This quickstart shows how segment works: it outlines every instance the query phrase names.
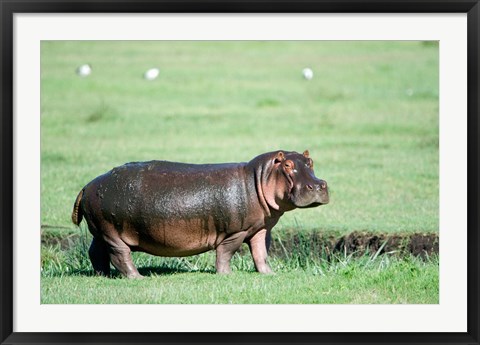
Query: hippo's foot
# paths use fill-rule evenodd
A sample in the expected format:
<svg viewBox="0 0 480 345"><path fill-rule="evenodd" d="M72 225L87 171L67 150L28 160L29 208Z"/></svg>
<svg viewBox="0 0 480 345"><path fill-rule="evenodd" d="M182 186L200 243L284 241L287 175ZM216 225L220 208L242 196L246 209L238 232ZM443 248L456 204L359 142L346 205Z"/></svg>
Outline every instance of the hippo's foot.
<svg viewBox="0 0 480 345"><path fill-rule="evenodd" d="M225 266L219 267L217 265L216 270L217 274L221 274L223 275L232 273L232 271L229 265Z"/></svg>
<svg viewBox="0 0 480 345"><path fill-rule="evenodd" d="M129 279L144 279L144 275L143 277L141 274L137 272L137 274L130 274L126 276Z"/></svg>
<svg viewBox="0 0 480 345"><path fill-rule="evenodd" d="M230 274L232 271L230 267L230 260L231 256L229 255L219 255L218 251L217 250L216 269L216 273L219 274Z"/></svg>
<svg viewBox="0 0 480 345"><path fill-rule="evenodd" d="M270 267L271 266L265 265L263 268L259 269L257 267L257 272L263 274L275 274Z"/></svg>
<svg viewBox="0 0 480 345"><path fill-rule="evenodd" d="M259 273L264 274L275 274L270 267L266 264L265 264L261 266L256 268Z"/></svg>

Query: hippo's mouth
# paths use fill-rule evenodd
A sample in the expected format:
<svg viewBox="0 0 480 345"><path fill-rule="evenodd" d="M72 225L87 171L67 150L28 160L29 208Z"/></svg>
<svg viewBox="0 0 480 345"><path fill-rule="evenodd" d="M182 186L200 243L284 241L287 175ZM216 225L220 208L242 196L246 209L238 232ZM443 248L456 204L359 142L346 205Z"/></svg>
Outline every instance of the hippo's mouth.
<svg viewBox="0 0 480 345"><path fill-rule="evenodd" d="M325 202L315 202L311 204L304 206L297 206L297 208L303 209L317 207L319 206L328 204L329 201Z"/></svg>

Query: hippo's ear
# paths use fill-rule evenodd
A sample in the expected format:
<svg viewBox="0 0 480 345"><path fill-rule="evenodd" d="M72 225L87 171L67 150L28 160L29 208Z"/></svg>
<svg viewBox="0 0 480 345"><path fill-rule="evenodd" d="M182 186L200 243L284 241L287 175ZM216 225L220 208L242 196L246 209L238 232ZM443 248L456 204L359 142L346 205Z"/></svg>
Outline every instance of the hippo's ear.
<svg viewBox="0 0 480 345"><path fill-rule="evenodd" d="M280 163L284 161L285 159L284 153L281 151L279 151L276 156L274 160L274 163Z"/></svg>
<svg viewBox="0 0 480 345"><path fill-rule="evenodd" d="M303 155L307 158L309 158L309 151L307 150L306 149L303 153Z"/></svg>

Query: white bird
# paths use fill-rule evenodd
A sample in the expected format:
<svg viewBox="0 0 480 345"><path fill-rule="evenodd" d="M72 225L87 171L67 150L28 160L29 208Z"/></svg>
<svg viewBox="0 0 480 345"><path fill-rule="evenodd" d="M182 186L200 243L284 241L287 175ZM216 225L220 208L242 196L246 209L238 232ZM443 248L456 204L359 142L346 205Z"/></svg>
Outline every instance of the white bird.
<svg viewBox="0 0 480 345"><path fill-rule="evenodd" d="M313 77L313 71L309 68L304 68L302 72L303 76L306 80L311 80Z"/></svg>
<svg viewBox="0 0 480 345"><path fill-rule="evenodd" d="M144 79L149 80L153 80L157 78L159 74L159 69L157 68L152 68L148 70L144 73Z"/></svg>
<svg viewBox="0 0 480 345"><path fill-rule="evenodd" d="M76 69L76 72L79 76L84 77L85 77L91 74L92 70L91 66L89 64L85 64L80 66Z"/></svg>

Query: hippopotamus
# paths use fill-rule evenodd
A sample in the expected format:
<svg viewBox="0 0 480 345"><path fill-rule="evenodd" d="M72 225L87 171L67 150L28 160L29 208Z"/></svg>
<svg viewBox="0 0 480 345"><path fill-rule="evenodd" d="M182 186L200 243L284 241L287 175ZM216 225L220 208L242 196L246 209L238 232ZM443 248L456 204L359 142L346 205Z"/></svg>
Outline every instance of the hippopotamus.
<svg viewBox="0 0 480 345"><path fill-rule="evenodd" d="M194 255L211 250L216 250L216 273L231 273L230 262L233 255L244 242L248 244L257 271L261 273L273 273L266 260L271 238L271 230L285 212L298 208L309 208L329 203L327 182L315 177L312 160L307 149L303 154L280 150L259 155L248 162L219 164L191 164L163 161L132 162L115 168L93 180L81 189L74 204L71 220L78 226L84 217L93 238L88 253L95 273L110 276L110 262L123 275L129 278L142 278L132 261L131 252L140 251L159 256L178 257Z"/></svg>

